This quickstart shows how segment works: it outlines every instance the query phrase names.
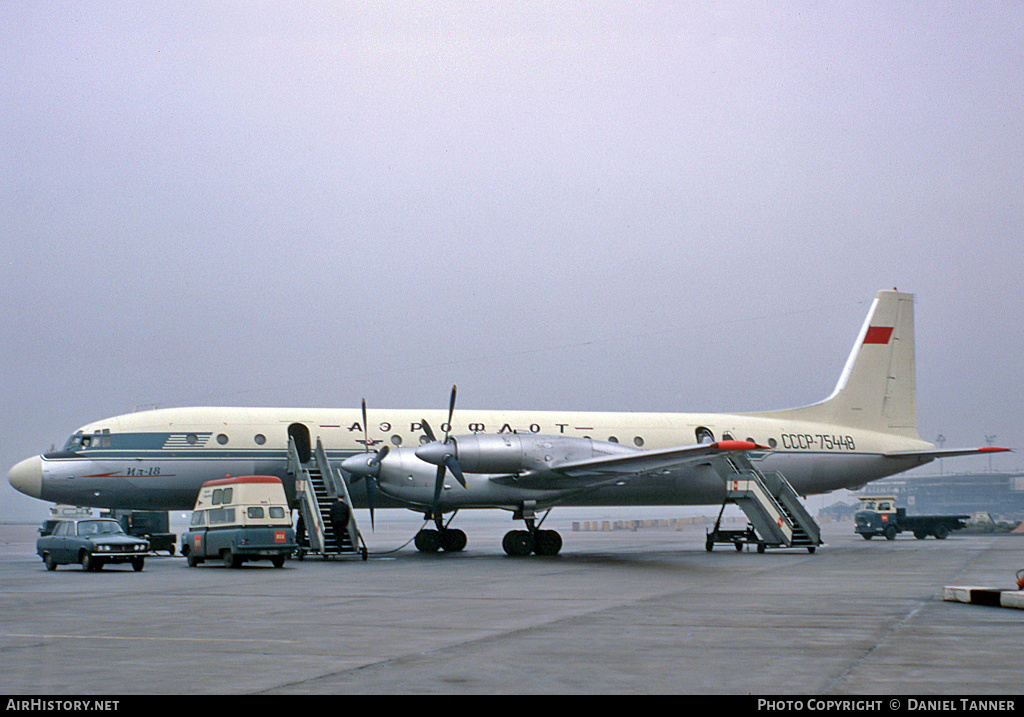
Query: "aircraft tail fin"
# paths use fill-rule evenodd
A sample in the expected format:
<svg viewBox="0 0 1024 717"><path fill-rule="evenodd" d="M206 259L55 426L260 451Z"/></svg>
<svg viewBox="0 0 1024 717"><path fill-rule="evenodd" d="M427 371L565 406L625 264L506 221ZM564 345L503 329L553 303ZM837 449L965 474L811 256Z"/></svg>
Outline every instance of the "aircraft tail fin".
<svg viewBox="0 0 1024 717"><path fill-rule="evenodd" d="M839 380L832 394L822 402L801 408L769 412L761 415L829 423L917 438L915 345L914 336L913 295L892 290L878 292L855 342Z"/></svg>

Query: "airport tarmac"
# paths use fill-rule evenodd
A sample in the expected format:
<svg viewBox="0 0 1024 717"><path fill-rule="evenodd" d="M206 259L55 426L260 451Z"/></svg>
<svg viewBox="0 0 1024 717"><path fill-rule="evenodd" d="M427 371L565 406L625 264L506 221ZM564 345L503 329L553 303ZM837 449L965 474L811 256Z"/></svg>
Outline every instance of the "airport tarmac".
<svg viewBox="0 0 1024 717"><path fill-rule="evenodd" d="M470 536L465 553L422 555L411 546L364 561L289 561L282 570L257 562L233 570L215 564L189 569L181 557L151 557L140 574L116 565L92 574L70 565L48 573L34 553L35 526L0 526L0 564L3 623L0 627L0 692L18 695L251 694L690 693L797 695L1015 695L1024 683L1020 646L1024 611L942 601L946 584L1013 588L1015 571L1024 567L1024 535L952 535L948 540L862 540L847 522L822 525L825 544L813 556L804 550L736 552L730 545L704 551L704 526L574 533L570 522L582 517L554 512L545 527L559 529L566 545L555 558L508 558L499 547L504 531L519 527L505 513L491 512L456 518ZM410 512L378 511L376 532L366 534L371 553L392 550L409 539L421 523ZM649 517L671 517L671 510L651 508Z"/></svg>

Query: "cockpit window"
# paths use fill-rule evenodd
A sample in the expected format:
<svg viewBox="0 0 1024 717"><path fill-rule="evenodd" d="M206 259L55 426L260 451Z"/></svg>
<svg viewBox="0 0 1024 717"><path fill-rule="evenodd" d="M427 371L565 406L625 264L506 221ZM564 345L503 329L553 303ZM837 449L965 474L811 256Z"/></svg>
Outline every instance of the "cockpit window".
<svg viewBox="0 0 1024 717"><path fill-rule="evenodd" d="M70 437L64 448L65 451L78 451L91 447L92 441L92 436L78 433Z"/></svg>
<svg viewBox="0 0 1024 717"><path fill-rule="evenodd" d="M113 441L110 429L104 429L101 431L97 431L92 434L84 434L80 432L71 436L66 443L63 450L67 452L71 452L83 450L87 450L91 448L108 448L112 447Z"/></svg>

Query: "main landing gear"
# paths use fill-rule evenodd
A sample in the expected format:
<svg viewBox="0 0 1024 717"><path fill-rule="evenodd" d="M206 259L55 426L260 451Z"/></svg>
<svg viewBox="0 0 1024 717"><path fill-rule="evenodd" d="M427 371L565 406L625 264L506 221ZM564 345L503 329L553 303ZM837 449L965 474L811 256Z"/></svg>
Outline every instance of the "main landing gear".
<svg viewBox="0 0 1024 717"><path fill-rule="evenodd" d="M502 545L507 555L515 557L527 556L531 553L544 556L553 556L558 554L562 546L562 539L558 531L534 529L533 531L527 530L516 530L508 532L504 537Z"/></svg>
<svg viewBox="0 0 1024 717"><path fill-rule="evenodd" d="M535 554L541 556L553 556L559 553L563 544L562 537L557 531L541 529L535 521L535 515L529 508L515 513L514 518L524 520L528 530L514 530L506 533L501 544L507 556L520 557ZM428 512L425 517L434 520L436 528L426 528L419 531L414 538L414 546L421 552L427 553L446 552L460 552L466 547L467 537L464 531L447 527L442 521L441 516L433 516Z"/></svg>
<svg viewBox="0 0 1024 717"><path fill-rule="evenodd" d="M516 530L508 532L504 537L502 545L507 555L514 557L521 557L534 553L541 556L553 556L558 554L563 544L561 536L557 531L540 529L540 525L535 524L535 504L532 500L523 505L522 509L514 514L514 519L521 519L525 521L528 530ZM540 523L548 516L546 512Z"/></svg>
<svg viewBox="0 0 1024 717"><path fill-rule="evenodd" d="M429 512L424 515L427 520L433 519L437 529L421 529L414 538L414 545L420 552L429 553L435 553L441 550L445 552L460 552L466 547L467 541L466 533L459 529L448 528L442 521L442 514L432 516ZM449 522L455 518L453 514Z"/></svg>
<svg viewBox="0 0 1024 717"><path fill-rule="evenodd" d="M464 531L457 529L442 528L438 529L423 529L416 534L414 541L415 546L420 552L435 553L439 550L446 552L458 552L463 550L467 543L467 537Z"/></svg>

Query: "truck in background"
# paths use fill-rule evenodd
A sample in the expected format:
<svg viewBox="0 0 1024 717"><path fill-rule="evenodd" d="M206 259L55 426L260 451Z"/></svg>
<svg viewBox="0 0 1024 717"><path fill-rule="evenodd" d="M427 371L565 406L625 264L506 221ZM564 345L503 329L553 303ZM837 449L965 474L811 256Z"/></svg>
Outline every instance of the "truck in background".
<svg viewBox="0 0 1024 717"><path fill-rule="evenodd" d="M175 552L177 536L169 530L169 514L165 511L131 510L110 510L109 515L118 521L128 535L145 538L149 541L152 551L166 551L173 556ZM108 515L105 511L104 516Z"/></svg>
<svg viewBox="0 0 1024 717"><path fill-rule="evenodd" d="M924 539L930 535L940 540L945 539L951 531L964 528L970 515L942 515L908 516L905 508L897 508L895 495L860 496L861 507L855 514L855 532L862 535L866 541L877 535L883 536L888 540L894 540L899 533L906 531L912 532L917 539Z"/></svg>

